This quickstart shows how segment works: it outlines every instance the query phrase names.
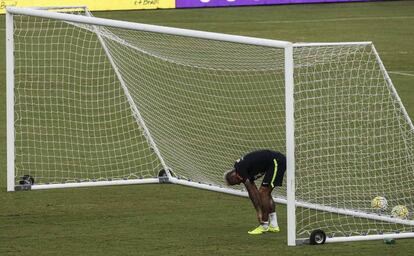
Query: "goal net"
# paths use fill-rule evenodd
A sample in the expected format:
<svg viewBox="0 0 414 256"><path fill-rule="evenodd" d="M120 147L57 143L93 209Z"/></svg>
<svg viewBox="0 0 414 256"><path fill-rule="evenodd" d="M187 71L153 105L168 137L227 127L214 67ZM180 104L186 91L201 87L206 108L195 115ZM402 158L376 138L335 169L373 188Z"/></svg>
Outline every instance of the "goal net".
<svg viewBox="0 0 414 256"><path fill-rule="evenodd" d="M20 15L15 15L14 20L14 70L15 150L15 175L17 179L25 175L31 175L37 184L95 181L153 177L157 175L157 170L161 169L159 161L149 147L144 134L138 127L119 81L96 34L77 24L54 20ZM77 9L62 9L78 15L85 15L84 11ZM130 57L124 56L126 61L131 61Z"/></svg>
<svg viewBox="0 0 414 256"><path fill-rule="evenodd" d="M392 209L398 205L406 206L412 212L414 208L413 188L414 174L414 159L413 155L414 129L384 68L373 45L345 45L323 46L304 45L295 49L295 154L296 200L316 205L314 209L301 207L296 210L297 238L308 238L312 230L321 229L330 237L375 235L387 233L414 231L413 216L392 216ZM371 201L378 196L386 198L389 207L373 208Z"/></svg>
<svg viewBox="0 0 414 256"><path fill-rule="evenodd" d="M12 110L13 144L13 167L9 171L9 183L18 184L21 176L30 175L35 181L31 189L102 184L122 184L130 182L158 182L157 175L164 168L170 182L241 194L242 187L228 189L223 182L223 172L231 168L235 160L249 151L265 148L286 152L286 131L285 95L286 69L285 42L230 36L92 18L87 11L75 9L37 10L9 8L9 18L12 14L12 45L14 70L12 74L14 100ZM401 205L413 212L413 127L372 44L368 43L332 44L293 44L294 82L294 123L296 202L296 238L305 240L314 229L323 229L330 238L392 233L413 232L412 214L403 219L392 217L392 206ZM381 212L371 207L371 200L377 196L386 197L389 207ZM277 202L286 202L286 186L273 192Z"/></svg>

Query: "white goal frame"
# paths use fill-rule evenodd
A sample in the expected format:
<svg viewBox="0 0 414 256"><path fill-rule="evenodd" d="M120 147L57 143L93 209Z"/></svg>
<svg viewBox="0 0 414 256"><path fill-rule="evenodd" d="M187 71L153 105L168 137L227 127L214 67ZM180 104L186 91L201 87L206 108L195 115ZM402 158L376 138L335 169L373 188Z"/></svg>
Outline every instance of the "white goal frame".
<svg viewBox="0 0 414 256"><path fill-rule="evenodd" d="M334 208L325 206L306 203L295 200L295 139L294 128L295 124L294 115L294 64L293 51L294 47L341 45L371 45L371 42L333 43L316 43L308 44L231 35L216 33L143 24L85 16L51 12L46 10L53 8L28 8L6 7L6 26L7 92L7 191L15 191L16 187L15 180L15 168L14 97L14 52L13 29L13 15L25 15L80 23L97 26L104 26L158 33L197 38L284 49L285 86L286 144L287 166L287 198L274 198L275 202L287 204L288 228L288 245L293 246L299 243L296 239L296 207L304 207L371 219L387 221L403 224L414 225L414 220L404 220L366 213ZM115 185L161 183L166 182L247 197L248 195L246 191L195 182L175 177L164 161L137 107L131 104L136 121L143 131L148 142L161 162L167 176L151 178L104 181L92 181L75 183L34 185L30 186L31 190L60 188ZM414 237L414 232L390 234L327 238L326 242L337 242L367 240L389 238L401 238ZM401 103L403 114L414 132L414 127L395 90L390 78L386 74L386 81L396 100ZM120 82L128 101L132 100L126 87L109 54L109 59ZM87 11L86 7L55 7L58 9L83 8ZM386 71L377 53L376 55L381 69ZM105 44L98 35L104 50L107 51Z"/></svg>

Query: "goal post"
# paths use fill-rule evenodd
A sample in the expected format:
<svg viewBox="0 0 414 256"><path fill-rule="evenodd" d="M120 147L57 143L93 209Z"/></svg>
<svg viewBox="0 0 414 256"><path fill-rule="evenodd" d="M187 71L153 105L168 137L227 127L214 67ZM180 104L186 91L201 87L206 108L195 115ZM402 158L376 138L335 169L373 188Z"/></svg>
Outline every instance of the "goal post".
<svg viewBox="0 0 414 256"><path fill-rule="evenodd" d="M14 191L15 183L15 149L14 118L14 51L13 28L13 15L7 12L6 13L6 78L6 103L7 137L7 191Z"/></svg>
<svg viewBox="0 0 414 256"><path fill-rule="evenodd" d="M286 122L286 160L287 164L286 177L287 219L288 237L288 245L292 246L296 245L296 219L295 176L295 138L294 132L295 128L294 123L294 76L293 47L287 47L285 50L285 100Z"/></svg>
<svg viewBox="0 0 414 256"><path fill-rule="evenodd" d="M321 229L327 234L326 242L331 242L414 237L412 186L414 161L413 152L414 128L372 42L330 43L297 43L151 25L92 17L86 7L19 8L7 7L6 20L7 54L7 191L24 188L36 189L156 183L167 182L247 197L244 187L228 187L223 180L223 173L232 167L234 160L249 151L266 147L287 153L287 173L284 186L273 194L275 202L287 204L289 246L308 241L313 231ZM371 201L375 196L384 196L388 202L388 209L372 209ZM406 207L410 214L406 216L393 216L392 208L398 205Z"/></svg>

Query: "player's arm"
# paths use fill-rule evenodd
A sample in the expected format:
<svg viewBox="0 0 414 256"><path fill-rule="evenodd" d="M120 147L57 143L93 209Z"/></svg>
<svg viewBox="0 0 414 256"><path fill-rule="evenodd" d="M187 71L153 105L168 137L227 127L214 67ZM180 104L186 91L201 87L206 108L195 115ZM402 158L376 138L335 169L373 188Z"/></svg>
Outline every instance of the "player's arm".
<svg viewBox="0 0 414 256"><path fill-rule="evenodd" d="M248 192L249 196L253 204L255 209L256 209L257 215L259 222L262 222L262 209L260 195L258 190L254 182L253 182L248 179L244 182L245 187Z"/></svg>

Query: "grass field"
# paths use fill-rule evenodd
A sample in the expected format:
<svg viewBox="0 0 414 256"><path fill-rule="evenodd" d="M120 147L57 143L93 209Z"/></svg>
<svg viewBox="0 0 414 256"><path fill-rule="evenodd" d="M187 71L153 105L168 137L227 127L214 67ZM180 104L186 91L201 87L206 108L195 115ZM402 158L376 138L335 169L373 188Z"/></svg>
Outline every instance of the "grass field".
<svg viewBox="0 0 414 256"><path fill-rule="evenodd" d="M5 96L1 100L1 137L2 143L0 159L1 168L0 185L0 255L202 255L274 255L332 255L410 255L414 248L413 239L400 240L394 245L387 245L380 241L325 245L318 247L304 246L289 249L286 244L286 206L277 206L282 233L254 237L248 236L246 231L255 225L255 214L248 199L172 185L151 185L36 191L20 193L6 193L6 177ZM93 15L100 17L194 29L299 42L336 41L373 41L410 115L414 117L414 52L413 48L414 34L414 1L391 1L372 3L332 4L226 8L113 12L100 12ZM2 49L0 58L2 63L0 71L2 90L5 93L5 53ZM4 38L4 18L0 24L1 37ZM3 38L0 48L5 48Z"/></svg>

